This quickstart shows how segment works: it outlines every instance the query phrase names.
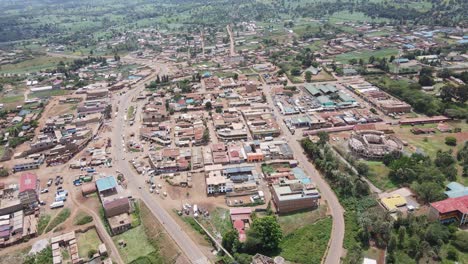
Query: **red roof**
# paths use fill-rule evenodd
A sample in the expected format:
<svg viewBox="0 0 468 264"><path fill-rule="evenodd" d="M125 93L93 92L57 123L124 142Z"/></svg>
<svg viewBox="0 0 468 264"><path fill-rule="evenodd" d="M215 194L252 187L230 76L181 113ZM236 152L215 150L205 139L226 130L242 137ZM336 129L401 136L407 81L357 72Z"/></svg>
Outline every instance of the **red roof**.
<svg viewBox="0 0 468 264"><path fill-rule="evenodd" d="M37 190L37 175L36 175L32 173L25 173L21 175L20 182L19 192L23 192L27 190Z"/></svg>
<svg viewBox="0 0 468 264"><path fill-rule="evenodd" d="M235 220L233 224L234 228L240 230L244 228L244 222L241 220Z"/></svg>
<svg viewBox="0 0 468 264"><path fill-rule="evenodd" d="M230 213L231 215L242 214L248 214L250 215L252 211L253 210L249 207L240 207L238 208L232 208L230 209Z"/></svg>
<svg viewBox="0 0 468 264"><path fill-rule="evenodd" d="M461 213L466 214L468 213L468 194L467 196L463 196L455 198L450 198L440 201L432 203L431 204L432 207L436 209L439 213L443 214L456 211L460 211Z"/></svg>

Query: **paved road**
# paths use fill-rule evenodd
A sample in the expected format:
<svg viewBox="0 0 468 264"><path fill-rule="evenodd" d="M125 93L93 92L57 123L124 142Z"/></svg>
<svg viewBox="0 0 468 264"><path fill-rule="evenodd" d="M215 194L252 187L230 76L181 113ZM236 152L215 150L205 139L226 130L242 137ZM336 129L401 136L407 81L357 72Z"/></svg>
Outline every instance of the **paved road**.
<svg viewBox="0 0 468 264"><path fill-rule="evenodd" d="M343 254L343 242L345 230L344 215L343 217L344 210L334 192L328 184L322 177L305 155L302 148L299 143L285 126L283 121L283 117L274 104L271 95L272 94L269 86L264 83L264 92L266 96L268 104L272 107L283 134L287 138L289 145L292 149L296 160L300 163L320 191L322 197L327 201L333 221L331 237L329 243L329 247L324 263L329 264L336 264L341 262L340 258Z"/></svg>
<svg viewBox="0 0 468 264"><path fill-rule="evenodd" d="M124 117L126 114L124 110L126 106L130 105L131 99L143 89L143 83L154 78L155 74L152 74L143 81L134 89L119 97L120 103L119 114L113 122L113 128L112 144L115 146L113 150L114 156L119 158L115 160L115 165L119 171L123 173L128 180L128 187L133 193L137 194L155 216L162 224L165 228L167 232L174 240L192 263L197 263L201 264L210 263L207 257L203 254L201 250L181 228L168 212L160 205L161 200L157 199L147 191L144 177L136 174L131 167L128 161L121 158L125 156L125 150L121 143L126 129L126 124Z"/></svg>

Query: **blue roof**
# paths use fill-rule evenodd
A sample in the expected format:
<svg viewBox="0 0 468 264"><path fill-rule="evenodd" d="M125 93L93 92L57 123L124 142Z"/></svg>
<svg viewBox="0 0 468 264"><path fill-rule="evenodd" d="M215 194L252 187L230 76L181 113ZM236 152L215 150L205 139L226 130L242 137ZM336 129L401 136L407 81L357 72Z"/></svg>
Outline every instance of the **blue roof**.
<svg viewBox="0 0 468 264"><path fill-rule="evenodd" d="M254 169L253 168L252 166L246 166L242 167L238 167L228 168L224 169L224 172L228 174L240 173L245 172L250 172Z"/></svg>
<svg viewBox="0 0 468 264"><path fill-rule="evenodd" d="M301 179L308 178L302 169L298 167L296 167L291 170L294 175L297 179Z"/></svg>
<svg viewBox="0 0 468 264"><path fill-rule="evenodd" d="M26 110L24 110L24 109L20 111L18 115L20 116L24 116L30 113L32 111Z"/></svg>
<svg viewBox="0 0 468 264"><path fill-rule="evenodd" d="M450 198L455 198L463 196L468 195L468 187L466 187L459 183L455 182L449 182L451 183L447 184L447 191L444 193Z"/></svg>
<svg viewBox="0 0 468 264"><path fill-rule="evenodd" d="M107 177L98 179L97 181L96 179L96 185L99 192L100 192L116 188L117 184L116 180L113 176L109 176Z"/></svg>

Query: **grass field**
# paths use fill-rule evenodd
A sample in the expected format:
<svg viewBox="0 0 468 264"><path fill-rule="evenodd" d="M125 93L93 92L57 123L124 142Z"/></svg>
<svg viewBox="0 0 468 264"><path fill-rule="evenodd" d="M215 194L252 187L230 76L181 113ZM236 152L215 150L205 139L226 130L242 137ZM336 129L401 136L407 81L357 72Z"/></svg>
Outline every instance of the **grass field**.
<svg viewBox="0 0 468 264"><path fill-rule="evenodd" d="M217 208L211 212L210 213L209 219L205 218L201 218L200 221L204 227L205 227L213 234L217 234L221 235L232 228L229 212L227 209L221 208Z"/></svg>
<svg viewBox="0 0 468 264"><path fill-rule="evenodd" d="M93 220L92 216L91 216L86 213L82 211L79 211L76 215L73 222L75 226L76 225L83 225L92 222Z"/></svg>
<svg viewBox="0 0 468 264"><path fill-rule="evenodd" d="M388 190L397 187L397 186L392 183L388 178L389 168L385 166L382 162L378 161L362 161L369 166L370 172L368 177L367 178L377 187L382 190Z"/></svg>
<svg viewBox="0 0 468 264"><path fill-rule="evenodd" d="M88 254L91 250L95 250L97 251L100 244L102 243L95 229L94 228L87 231L88 232L78 234L77 242L78 244L78 252L80 257L86 259L88 258Z"/></svg>
<svg viewBox="0 0 468 264"><path fill-rule="evenodd" d="M347 22L365 22L363 21L370 22L381 22L388 21L388 19L380 18L373 19L370 17L361 12L355 12L351 13L348 11L341 11L335 13L331 16L329 17L329 21L332 23Z"/></svg>
<svg viewBox="0 0 468 264"><path fill-rule="evenodd" d="M69 93L69 91L63 90L48 90L50 91L46 91L34 92L29 95L30 98L47 98L53 96L58 96L65 95Z"/></svg>
<svg viewBox="0 0 468 264"><path fill-rule="evenodd" d="M15 95L11 96L4 96L0 97L0 103L8 104L17 103L22 103L24 100L24 96L22 95Z"/></svg>
<svg viewBox="0 0 468 264"><path fill-rule="evenodd" d="M156 250L150 243L142 225L139 226L131 229L119 235L113 237L113 241L117 246L119 240L123 240L127 245L124 247L118 246L120 255L121 255L125 263L129 263L133 261L139 257L147 255Z"/></svg>
<svg viewBox="0 0 468 264"><path fill-rule="evenodd" d="M366 63L370 57L373 56L377 58L389 57L393 55L396 56L398 55L398 51L397 49L389 48L390 49L372 50L366 50L354 51L337 55L335 58L338 61L343 63L347 63L352 59L358 59L356 60L363 59Z"/></svg>
<svg viewBox="0 0 468 264"><path fill-rule="evenodd" d="M306 264L320 263L327 247L331 232L332 223L332 219L328 217L312 224L300 228L284 237L280 245L282 257L289 261Z"/></svg>
<svg viewBox="0 0 468 264"><path fill-rule="evenodd" d="M15 73L15 74L35 72L42 70L49 69L56 67L60 61L66 62L71 60L64 57L39 56L32 59L13 64L9 64L3 65L0 69L0 73Z"/></svg>
<svg viewBox="0 0 468 264"><path fill-rule="evenodd" d="M42 214L39 219L38 224L38 233L39 235L42 234L47 225L50 221L51 219L51 215L46 214Z"/></svg>
<svg viewBox="0 0 468 264"><path fill-rule="evenodd" d="M132 120L134 117L134 110L135 110L134 106L130 106L127 111L127 119Z"/></svg>
<svg viewBox="0 0 468 264"><path fill-rule="evenodd" d="M52 230L62 223L67 220L71 213L70 209L68 208L64 208L56 215L47 227L45 231L46 233Z"/></svg>
<svg viewBox="0 0 468 264"><path fill-rule="evenodd" d="M306 226L317 221L322 218L326 217L327 207L326 205L320 205L317 209L310 211L299 212L294 214L284 215L279 217L279 223L282 229L284 236L291 233L298 229Z"/></svg>

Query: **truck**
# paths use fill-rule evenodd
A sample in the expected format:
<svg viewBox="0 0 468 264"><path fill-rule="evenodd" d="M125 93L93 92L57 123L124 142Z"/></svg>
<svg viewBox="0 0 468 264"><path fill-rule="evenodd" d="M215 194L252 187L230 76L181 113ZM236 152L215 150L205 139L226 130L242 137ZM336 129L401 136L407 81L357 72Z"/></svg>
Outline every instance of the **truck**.
<svg viewBox="0 0 468 264"><path fill-rule="evenodd" d="M50 206L51 210L52 209L60 208L64 206L64 202L62 201L55 201L57 202L53 202Z"/></svg>
<svg viewBox="0 0 468 264"><path fill-rule="evenodd" d="M273 139L274 138L270 136L266 136L268 137L265 137L265 141L272 141Z"/></svg>

